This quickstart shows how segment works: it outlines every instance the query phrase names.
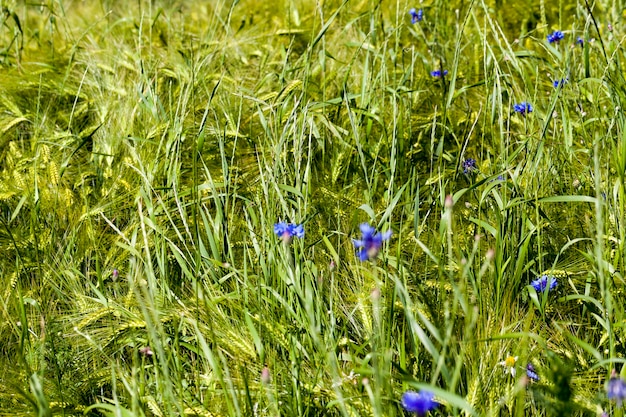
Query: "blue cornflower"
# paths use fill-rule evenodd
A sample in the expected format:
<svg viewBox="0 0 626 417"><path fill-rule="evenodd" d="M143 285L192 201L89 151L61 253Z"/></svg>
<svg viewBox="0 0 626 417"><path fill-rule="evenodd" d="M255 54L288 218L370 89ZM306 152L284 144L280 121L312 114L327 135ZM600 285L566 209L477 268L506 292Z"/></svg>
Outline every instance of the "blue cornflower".
<svg viewBox="0 0 626 417"><path fill-rule="evenodd" d="M382 246L382 242L389 239L392 233L391 230L383 233L377 232L375 228L366 223L360 224L360 228L362 235L362 239L360 240L353 239L353 243L358 250L358 256L361 261L371 260L376 258Z"/></svg>
<svg viewBox="0 0 626 417"><path fill-rule="evenodd" d="M425 416L428 412L437 407L438 403L434 399L434 394L428 391L422 391L418 392L410 391L406 391L402 396L401 402L404 409L409 412L415 413L419 416Z"/></svg>
<svg viewBox="0 0 626 417"><path fill-rule="evenodd" d="M569 81L568 80L567 78L563 78L559 80L554 80L553 83L554 88L559 88L557 87L562 86Z"/></svg>
<svg viewBox="0 0 626 417"><path fill-rule="evenodd" d="M474 172L478 168L477 165L476 160L472 158L466 158L462 163L463 173L466 174L470 174Z"/></svg>
<svg viewBox="0 0 626 417"><path fill-rule="evenodd" d="M543 275L539 278L531 282L531 284L537 293L542 293L547 289L548 291L555 288L557 285L557 280L555 276L549 275Z"/></svg>
<svg viewBox="0 0 626 417"><path fill-rule="evenodd" d="M526 116L527 113L531 113L533 110L533 108L531 104L527 102L522 102L514 105L514 111L521 114L521 115Z"/></svg>
<svg viewBox="0 0 626 417"><path fill-rule="evenodd" d="M557 30L547 36L547 39L549 43L559 43L560 40L564 39L564 35L562 31Z"/></svg>
<svg viewBox="0 0 626 417"><path fill-rule="evenodd" d="M532 363L528 363L526 369L526 374L529 379L535 381L539 381L540 378L539 377L535 370L534 365L533 367Z"/></svg>
<svg viewBox="0 0 626 417"><path fill-rule="evenodd" d="M576 43L580 45L581 46L585 45L584 44L584 40L581 36L577 37Z"/></svg>
<svg viewBox="0 0 626 417"><path fill-rule="evenodd" d="M302 224L298 225L298 224L282 222L279 222L274 225L274 231L277 235L280 238L286 243L290 243L294 236L300 238L304 237L304 229Z"/></svg>
<svg viewBox="0 0 626 417"><path fill-rule="evenodd" d="M417 10L414 8L409 9L409 13L411 17L411 23L414 24L423 20L423 10L421 9Z"/></svg>
<svg viewBox="0 0 626 417"><path fill-rule="evenodd" d="M448 74L448 70L443 70L443 72L440 70L432 70L430 74L432 77L439 78Z"/></svg>
<svg viewBox="0 0 626 417"><path fill-rule="evenodd" d="M607 395L610 400L615 400L618 407L621 406L622 401L626 400L626 382L622 378L618 377L617 373L614 368L611 373L611 376L606 386Z"/></svg>

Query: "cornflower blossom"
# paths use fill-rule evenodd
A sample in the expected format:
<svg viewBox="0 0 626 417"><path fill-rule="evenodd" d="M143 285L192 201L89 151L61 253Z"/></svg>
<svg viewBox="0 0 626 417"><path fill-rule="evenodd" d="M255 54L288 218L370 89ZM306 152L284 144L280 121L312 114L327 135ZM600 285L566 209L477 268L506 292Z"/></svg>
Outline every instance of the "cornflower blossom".
<svg viewBox="0 0 626 417"><path fill-rule="evenodd" d="M528 363L526 367L526 374L529 379L535 381L539 381L540 379L538 375L535 370L534 365L533 367L532 363Z"/></svg>
<svg viewBox="0 0 626 417"><path fill-rule="evenodd" d="M516 375L516 371L515 366L518 359L518 357L509 355L505 358L505 360L498 363L498 365L504 366L504 370L505 374L509 374L513 377L517 376Z"/></svg>
<svg viewBox="0 0 626 417"><path fill-rule="evenodd" d="M430 74L432 77L439 78L448 74L448 70L443 70L443 72L440 70L432 70Z"/></svg>
<svg viewBox="0 0 626 417"><path fill-rule="evenodd" d="M409 13L411 17L411 23L414 24L423 20L423 10L421 9L417 10L414 8L409 9Z"/></svg>
<svg viewBox="0 0 626 417"><path fill-rule="evenodd" d="M547 36L547 39L549 43L556 43L558 44L563 38L564 40L564 33L558 30L553 32Z"/></svg>
<svg viewBox="0 0 626 417"><path fill-rule="evenodd" d="M526 116L527 113L531 113L533 110L533 108L531 104L527 102L522 102L514 105L514 111L521 114L522 116Z"/></svg>
<svg viewBox="0 0 626 417"><path fill-rule="evenodd" d="M472 158L466 158L462 163L463 173L466 174L470 174L474 172L478 168L477 165L476 160Z"/></svg>
<svg viewBox="0 0 626 417"><path fill-rule="evenodd" d="M606 385L607 397L611 400L615 400L618 407L622 405L621 404L626 398L626 381L619 377L615 369L613 369L609 380Z"/></svg>
<svg viewBox="0 0 626 417"><path fill-rule="evenodd" d="M294 223L279 222L274 225L274 231L279 238L285 243L290 243L294 237L301 238L304 236L304 229L302 224L299 225Z"/></svg>
<svg viewBox="0 0 626 417"><path fill-rule="evenodd" d="M529 284L535 289L537 293L542 293L547 289L548 291L554 289L557 285L557 280L555 276L549 275L545 274L533 281Z"/></svg>
<svg viewBox="0 0 626 417"><path fill-rule="evenodd" d="M584 44L584 40L581 36L577 37L576 43L581 46L585 45Z"/></svg>
<svg viewBox="0 0 626 417"><path fill-rule="evenodd" d="M567 78L563 78L559 80L554 80L553 83L554 88L559 88L557 87L562 86L568 82L568 80Z"/></svg>
<svg viewBox="0 0 626 417"><path fill-rule="evenodd" d="M422 391L418 392L410 391L406 391L402 396L401 403L403 408L407 411L413 413L417 413L418 416L425 416L430 411L437 407L438 403L434 399L434 393L427 391Z"/></svg>
<svg viewBox="0 0 626 417"><path fill-rule="evenodd" d="M383 233L377 232L375 228L366 223L360 224L360 230L362 234L362 240L353 239L354 246L358 249L357 253L361 261L371 260L375 259L380 251L383 242L389 239L392 233L391 230Z"/></svg>

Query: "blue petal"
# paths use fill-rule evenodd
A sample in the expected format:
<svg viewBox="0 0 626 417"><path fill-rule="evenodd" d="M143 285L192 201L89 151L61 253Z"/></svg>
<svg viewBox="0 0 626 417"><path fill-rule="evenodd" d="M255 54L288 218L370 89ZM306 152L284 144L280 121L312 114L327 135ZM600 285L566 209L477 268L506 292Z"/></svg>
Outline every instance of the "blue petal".
<svg viewBox="0 0 626 417"><path fill-rule="evenodd" d="M368 240L369 245L367 246L372 247L380 248L382 245L382 235L379 233L377 233L371 237L372 238Z"/></svg>
<svg viewBox="0 0 626 417"><path fill-rule="evenodd" d="M437 403L433 400L434 394L430 392L426 391L422 391L418 393L412 391L408 391L403 394L401 402L403 407L406 411L418 413L418 415L425 415L429 411L436 407Z"/></svg>
<svg viewBox="0 0 626 417"><path fill-rule="evenodd" d="M528 378L535 381L539 381L540 379L538 375L535 370L534 366L530 363L528 363L526 369L526 373Z"/></svg>
<svg viewBox="0 0 626 417"><path fill-rule="evenodd" d="M550 285L549 289L552 289L556 287L558 283L556 277L552 276L549 277L550 281Z"/></svg>
<svg viewBox="0 0 626 417"><path fill-rule="evenodd" d="M608 398L620 402L626 399L626 383L623 379L615 377L611 377L607 385L607 394Z"/></svg>
<svg viewBox="0 0 626 417"><path fill-rule="evenodd" d="M363 223L359 226L360 228L360 230L363 235L364 239L367 239L367 237L373 235L375 232L376 231L374 227L370 226L369 223Z"/></svg>
<svg viewBox="0 0 626 417"><path fill-rule="evenodd" d="M278 235L280 236L284 234L284 232L288 230L288 224L284 222L279 222L274 225L274 232Z"/></svg>
<svg viewBox="0 0 626 417"><path fill-rule="evenodd" d="M291 235L296 237L301 238L304 236L304 229L302 224L298 225L294 225L291 225Z"/></svg>
<svg viewBox="0 0 626 417"><path fill-rule="evenodd" d="M358 256L361 261L367 261L369 258L367 251L365 248L363 248L358 251Z"/></svg>

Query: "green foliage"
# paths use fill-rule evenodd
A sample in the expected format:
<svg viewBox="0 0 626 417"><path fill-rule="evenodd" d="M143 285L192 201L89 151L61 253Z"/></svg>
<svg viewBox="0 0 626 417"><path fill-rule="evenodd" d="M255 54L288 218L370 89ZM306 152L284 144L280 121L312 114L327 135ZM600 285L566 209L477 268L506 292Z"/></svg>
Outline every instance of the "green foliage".
<svg viewBox="0 0 626 417"><path fill-rule="evenodd" d="M435 1L419 3L379 1L196 2L192 1L76 2L57 0L41 3L2 2L0 102L0 351L0 415L213 416L313 416L404 416L399 400L406 389L433 391L440 405L433 415L593 415L624 412L605 397L603 386L613 368L624 370L625 341L626 135L622 8L621 2L569 2ZM364 221L394 233L375 261L359 262L352 241ZM276 221L303 223L306 236L285 245L272 231ZM528 284L544 273L558 278L557 288L541 293ZM534 108L526 116L513 112L513 105L527 100ZM526 364L533 363L541 379L534 383L524 377ZM413 25L407 11L422 6L425 20ZM548 44L546 35L560 28L566 36L559 44ZM463 171L468 157L477 160L476 170ZM432 70L446 70L444 77L431 77Z"/></svg>

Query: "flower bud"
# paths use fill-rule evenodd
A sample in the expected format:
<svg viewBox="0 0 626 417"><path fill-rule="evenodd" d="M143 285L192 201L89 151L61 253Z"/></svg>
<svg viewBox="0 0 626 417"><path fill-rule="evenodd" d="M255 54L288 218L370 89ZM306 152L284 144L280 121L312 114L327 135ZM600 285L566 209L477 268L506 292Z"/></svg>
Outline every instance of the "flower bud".
<svg viewBox="0 0 626 417"><path fill-rule="evenodd" d="M262 369L261 374L261 381L263 384L268 385L271 381L271 377L269 368L266 366Z"/></svg>

